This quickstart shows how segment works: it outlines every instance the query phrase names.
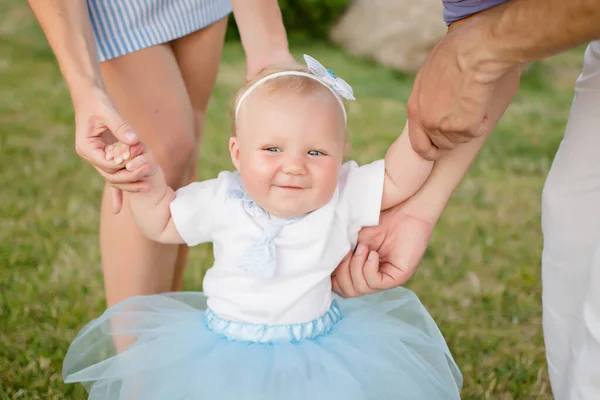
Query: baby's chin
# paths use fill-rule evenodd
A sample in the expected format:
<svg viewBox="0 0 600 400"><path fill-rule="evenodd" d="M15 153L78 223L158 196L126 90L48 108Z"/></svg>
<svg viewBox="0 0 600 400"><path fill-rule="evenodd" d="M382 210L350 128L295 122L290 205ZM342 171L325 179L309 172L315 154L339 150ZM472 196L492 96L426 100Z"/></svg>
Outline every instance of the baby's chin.
<svg viewBox="0 0 600 400"><path fill-rule="evenodd" d="M263 207L269 214L274 216L278 218L287 219L295 218L300 217L311 212L317 208L307 209L309 210L297 208L288 209L274 208L268 208Z"/></svg>
<svg viewBox="0 0 600 400"><path fill-rule="evenodd" d="M321 207L326 204L322 204L300 207L277 207L263 206L259 204L262 208L270 214L278 218L288 219L300 217L310 213Z"/></svg>

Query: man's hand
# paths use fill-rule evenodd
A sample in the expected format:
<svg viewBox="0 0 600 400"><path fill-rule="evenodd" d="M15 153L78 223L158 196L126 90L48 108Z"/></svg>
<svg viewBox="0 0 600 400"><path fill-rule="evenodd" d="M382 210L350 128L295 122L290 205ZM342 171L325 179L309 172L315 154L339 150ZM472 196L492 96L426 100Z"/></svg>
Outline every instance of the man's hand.
<svg viewBox="0 0 600 400"><path fill-rule="evenodd" d="M433 223L415 217L407 212L403 204L381 213L380 226L365 228L359 234L358 245L355 251L349 253L332 274L332 282L333 290L342 297L354 297L389 289L402 285L413 275L425 252L434 226Z"/></svg>
<svg viewBox="0 0 600 400"><path fill-rule="evenodd" d="M467 19L453 24L448 34L438 42L418 72L407 105L409 136L414 150L425 159L436 160L447 151L453 149L458 143L465 143L475 138L489 134L493 126L488 117L489 108L499 81L511 66L498 63L487 63L481 62L488 56L481 49L481 34L476 26Z"/></svg>

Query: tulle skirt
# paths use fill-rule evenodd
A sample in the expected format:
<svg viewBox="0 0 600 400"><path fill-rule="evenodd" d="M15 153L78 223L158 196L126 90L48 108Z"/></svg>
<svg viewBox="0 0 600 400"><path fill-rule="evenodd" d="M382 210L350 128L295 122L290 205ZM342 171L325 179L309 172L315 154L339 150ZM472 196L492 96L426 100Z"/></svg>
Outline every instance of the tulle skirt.
<svg viewBox="0 0 600 400"><path fill-rule="evenodd" d="M407 289L399 288L388 292L352 299L337 299L326 314L314 321L302 324L268 326L223 320L206 308L206 297L200 292L172 293L131 298L110 308L101 316L84 327L71 344L63 365L64 382L81 382L89 393L89 399L124 400L316 400L459 399L462 377L438 328L416 296Z"/></svg>

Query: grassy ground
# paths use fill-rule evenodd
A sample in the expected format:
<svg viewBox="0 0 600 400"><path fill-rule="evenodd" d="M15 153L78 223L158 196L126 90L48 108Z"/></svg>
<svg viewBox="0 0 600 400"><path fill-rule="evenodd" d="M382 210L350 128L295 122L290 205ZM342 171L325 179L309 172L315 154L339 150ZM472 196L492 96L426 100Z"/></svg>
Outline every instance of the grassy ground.
<svg viewBox="0 0 600 400"><path fill-rule="evenodd" d="M0 399L84 399L82 387L63 384L60 376L62 358L71 339L86 321L98 315L104 307L97 241L98 206L102 183L98 175L74 154L72 114L70 101L51 52L25 3L0 0L0 215ZM581 67L582 48L534 65L526 72L520 93L457 192L438 225L420 270L409 286L419 294L444 333L465 377L464 394L465 399L525 399L550 398L541 328L539 203L542 184L564 129L572 94L572 85ZM353 148L351 156L362 163L382 156L405 120L405 104L413 78L348 57L342 52L323 44L295 43L296 55L306 52L318 58L354 85L358 100L350 105L349 114ZM227 107L243 75L243 55L238 44L228 44L225 49L218 84L209 109L204 146L200 155L202 178L214 176L218 170L230 168L224 140L229 129ZM194 248L184 287L190 290L199 289L204 271L211 261L210 246Z"/></svg>

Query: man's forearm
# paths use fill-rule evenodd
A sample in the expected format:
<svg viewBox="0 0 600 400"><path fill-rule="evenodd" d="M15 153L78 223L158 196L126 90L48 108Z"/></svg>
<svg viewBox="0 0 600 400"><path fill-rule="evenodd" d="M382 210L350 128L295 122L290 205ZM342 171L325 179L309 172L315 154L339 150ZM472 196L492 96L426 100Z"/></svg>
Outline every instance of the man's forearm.
<svg viewBox="0 0 600 400"><path fill-rule="evenodd" d="M600 0L512 0L470 17L463 23L470 25L469 34L478 37L477 45L467 50L469 58L477 64L477 68L487 72L488 69L505 68L545 58L596 39L600 39Z"/></svg>
<svg viewBox="0 0 600 400"><path fill-rule="evenodd" d="M81 0L29 0L29 4L41 26L56 57L66 82L71 92L72 97L85 96L85 88L97 87L102 88L104 87L99 69L94 40L86 2Z"/></svg>
<svg viewBox="0 0 600 400"><path fill-rule="evenodd" d="M499 15L493 18L489 26L489 36L497 48L499 57L519 63L524 63L550 56L595 39L600 39L600 0L512 0L498 8L495 12Z"/></svg>

